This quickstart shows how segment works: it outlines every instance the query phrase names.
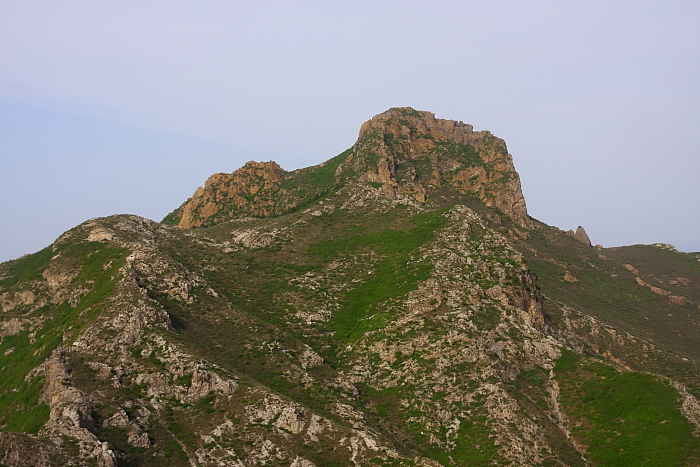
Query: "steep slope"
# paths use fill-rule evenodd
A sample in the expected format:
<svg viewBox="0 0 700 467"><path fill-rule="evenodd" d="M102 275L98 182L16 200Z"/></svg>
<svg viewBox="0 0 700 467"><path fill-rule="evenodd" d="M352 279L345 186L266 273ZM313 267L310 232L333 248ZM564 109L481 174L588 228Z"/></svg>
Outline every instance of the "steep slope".
<svg viewBox="0 0 700 467"><path fill-rule="evenodd" d="M527 217L518 180L504 144L487 133L407 109L393 109L363 124L358 144L322 165L286 174L273 163L251 163L231 176L222 174L167 219L185 229L126 215L91 220L73 229L41 252L0 265L0 369L0 465L282 465L299 467L361 465L698 465L700 413L695 331L687 328L678 339L663 339L672 322L663 315L683 315L682 327L696 326L698 259L658 247L598 250ZM624 298L628 287L654 300ZM645 284L674 291L663 296ZM630 320L630 309L650 320ZM566 270L577 282L564 281Z"/></svg>

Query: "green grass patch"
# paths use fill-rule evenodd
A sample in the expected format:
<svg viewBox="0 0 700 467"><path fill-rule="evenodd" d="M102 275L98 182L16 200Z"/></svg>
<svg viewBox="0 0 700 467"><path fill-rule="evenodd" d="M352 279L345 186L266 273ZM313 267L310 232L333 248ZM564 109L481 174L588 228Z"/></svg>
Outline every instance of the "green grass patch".
<svg viewBox="0 0 700 467"><path fill-rule="evenodd" d="M5 263L6 271L8 277L0 281L0 287L10 287L18 283L34 280L43 280L42 274L44 270L48 268L50 260L52 256L52 247L49 246L33 254Z"/></svg>
<svg viewBox="0 0 700 467"><path fill-rule="evenodd" d="M352 151L354 148L350 148L329 160L322 166L318 166L303 174L300 181L314 187L329 188L329 189L333 187L335 183L335 173L339 165L344 162Z"/></svg>
<svg viewBox="0 0 700 467"><path fill-rule="evenodd" d="M418 282L428 279L433 266L419 263L411 263L411 254L434 237L434 231L447 223L443 209L424 214L418 215L411 219L414 226L411 230L387 230L377 233L357 234L350 237L324 241L309 248L309 253L327 263L340 255L368 249L372 249L382 257L376 264L372 274L354 289L348 292L346 306L332 317L337 337L343 340L353 340L361 337L367 330L380 328L385 324L384 317L380 316L367 320L371 315L379 310L378 305L390 299L403 296L414 290Z"/></svg>
<svg viewBox="0 0 700 467"><path fill-rule="evenodd" d="M649 374L633 372L618 372L612 368L599 362L589 362L566 351L558 361L555 370L562 389L563 407L574 424L573 435L581 444L588 445L587 458L596 465L613 466L685 466L700 453L700 440L693 435L694 426L681 414L678 392L668 384Z"/></svg>

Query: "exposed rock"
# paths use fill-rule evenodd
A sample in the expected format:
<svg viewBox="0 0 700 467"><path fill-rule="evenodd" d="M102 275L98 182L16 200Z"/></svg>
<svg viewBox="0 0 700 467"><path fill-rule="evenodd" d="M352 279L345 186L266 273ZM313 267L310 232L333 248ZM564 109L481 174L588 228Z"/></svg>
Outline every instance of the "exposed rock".
<svg viewBox="0 0 700 467"><path fill-rule="evenodd" d="M669 292L663 289L647 284L651 291L657 294L664 296L668 296L669 294Z"/></svg>
<svg viewBox="0 0 700 467"><path fill-rule="evenodd" d="M17 318L13 318L8 320L0 322L0 339L1 339L7 336L13 336L18 334L23 328L25 321L21 320Z"/></svg>
<svg viewBox="0 0 700 467"><path fill-rule="evenodd" d="M406 108L395 108L376 116L362 125L357 142L340 160L333 159L318 166L287 173L274 162L249 162L231 174L216 173L207 180L204 187L199 187L190 199L166 218L167 222L186 228L215 224L230 219L248 216L265 217L287 213L324 194L330 189L337 189L345 184L355 182L380 184L382 193L388 197L409 196L419 203L425 203L430 195L430 190L447 185L460 192L474 195L486 205L501 210L519 226L529 228L533 225L528 215L518 175L504 141L485 131L474 131L471 125L450 120L436 119L434 114ZM331 163L337 164L332 182L322 187L306 178L308 174L319 171Z"/></svg>
<svg viewBox="0 0 700 467"><path fill-rule="evenodd" d="M589 246L592 246L591 242L587 234L582 226L578 226L576 231L573 236L574 239Z"/></svg>
<svg viewBox="0 0 700 467"><path fill-rule="evenodd" d="M663 249L670 250L676 252L678 252L677 248L673 245L664 243L655 243L657 244L653 244L652 246Z"/></svg>
<svg viewBox="0 0 700 467"><path fill-rule="evenodd" d="M241 168L230 174L220 173L212 175L205 183L205 187L199 187L190 199L181 208L182 212L178 226L182 228L190 228L199 226L228 206L233 206L246 215L261 217L268 216L273 212L274 202L263 198L263 195L273 192L278 188L285 172L276 162L259 162L249 161Z"/></svg>
<svg viewBox="0 0 700 467"><path fill-rule="evenodd" d="M0 465L8 467L32 467L57 465L55 462L56 456L59 451L58 447L47 441L36 436L22 433L0 432Z"/></svg>
<svg viewBox="0 0 700 467"><path fill-rule="evenodd" d="M696 428L694 433L696 436L700 435L700 404L694 396L688 392L687 388L682 384L669 378L668 381L674 388L676 388L681 396L682 402L681 408L682 412L690 422L694 424Z"/></svg>
<svg viewBox="0 0 700 467"><path fill-rule="evenodd" d="M65 350L60 348L54 351L51 357L44 363L46 382L42 395L42 399L48 402L50 407L50 417L41 432L56 444L61 444L62 439L69 438L78 444L79 452L79 457L84 460L89 459L100 467L117 467L116 456L106 443L101 442L94 434L96 427L92 415L94 407L90 397L83 392L73 387L70 377L71 370L67 365L65 359Z"/></svg>
<svg viewBox="0 0 700 467"><path fill-rule="evenodd" d="M305 424L305 416L304 409L300 406L296 406L292 407L285 407L280 413L275 426L297 435L303 431Z"/></svg>
<svg viewBox="0 0 700 467"><path fill-rule="evenodd" d="M463 193L472 193L486 205L500 209L521 227L531 227L520 185L520 181L504 142L487 131L474 131L471 125L450 120L436 119L433 113L420 111L409 108L394 108L376 116L362 125L354 151L342 164L342 174L356 173L368 181L374 181L396 186L398 192L411 194L420 202L425 202L426 188L416 178L415 168L408 176L400 177L397 168L402 162L411 165L413 161L423 160L430 163L430 170L428 186L440 186L447 184ZM369 153L379 155L379 161L374 165L368 160ZM459 154L471 154L467 160Z"/></svg>
<svg viewBox="0 0 700 467"><path fill-rule="evenodd" d="M674 280L671 280L669 283L672 285L676 285L680 286L681 285L685 286L689 285L689 280L686 278L682 277L678 277Z"/></svg>
<svg viewBox="0 0 700 467"><path fill-rule="evenodd" d="M669 301L674 304L682 306L686 304L687 303L687 299L685 297L681 296L677 296L669 295Z"/></svg>
<svg viewBox="0 0 700 467"><path fill-rule="evenodd" d="M243 171L211 177L176 214L183 227L203 227L230 220L212 228L181 230L129 215L90 220L57 240L47 269L46 256L31 280L1 289L0 303L11 303L11 312L0 316L0 336L16 336L2 342L9 362L21 354L50 357L17 379L35 391L45 422L38 435L0 434L0 465L130 466L146 456L156 463L178 462L206 466L288 465L306 467L329 465L338 460L357 465L463 465L487 453L492 465L587 465L586 420L567 400L572 389L586 387L590 362L628 372L661 361L655 339L626 334L624 323L604 324L604 308L600 320L564 303L575 288L577 296L596 288L560 285L563 269L565 282L578 282L567 267L586 275L586 283L626 274L592 254L566 259L565 254L582 249L546 227L526 232L527 216L505 144L488 133L409 109L394 109L365 123L355 146L325 165L288 173L272 163L248 163ZM678 408L697 428L700 415L697 402L687 391L696 389L694 367L679 365L680 356L668 368L687 368L687 386L678 386ZM665 308L662 300L639 300L638 324L653 306ZM619 264L639 257L612 249L605 252ZM11 266L0 265L0 282L13 283ZM662 273L650 267L647 279L663 286ZM582 362L573 382L563 368ZM528 265L545 271L546 280L539 283ZM647 286L637 270L629 265L639 285ZM694 302L694 287L683 291ZM695 272L677 269L695 281ZM632 282L613 284L630 289ZM642 368L652 376L658 368ZM687 299L670 295L671 302Z"/></svg>
<svg viewBox="0 0 700 467"><path fill-rule="evenodd" d="M0 311L7 312L11 311L20 306L32 305L36 301L36 296L34 292L26 290L22 290L14 293L15 294L3 293L0 297Z"/></svg>
<svg viewBox="0 0 700 467"><path fill-rule="evenodd" d="M630 264L624 264L623 267L629 271L636 275L638 275L640 274L638 270L633 266Z"/></svg>
<svg viewBox="0 0 700 467"><path fill-rule="evenodd" d="M298 456L293 460L293 461L290 467L317 467L310 461L302 458Z"/></svg>
<svg viewBox="0 0 700 467"><path fill-rule="evenodd" d="M151 446L151 444L148 435L140 425L134 421L130 419L126 411L120 408L114 415L103 422L103 427L114 427L123 428L127 434L127 442L134 447L147 448Z"/></svg>
<svg viewBox="0 0 700 467"><path fill-rule="evenodd" d="M231 238L232 242L247 248L256 249L263 248L269 245L276 239L284 236L285 229L269 229L262 227L242 230L233 230L231 233Z"/></svg>
<svg viewBox="0 0 700 467"><path fill-rule="evenodd" d="M88 241L108 241L113 239L114 234L111 230L103 228L96 228L92 230L87 238Z"/></svg>
<svg viewBox="0 0 700 467"><path fill-rule="evenodd" d="M299 357L299 359L303 368L311 368L323 364L323 359L315 352L309 348L308 348L303 351Z"/></svg>

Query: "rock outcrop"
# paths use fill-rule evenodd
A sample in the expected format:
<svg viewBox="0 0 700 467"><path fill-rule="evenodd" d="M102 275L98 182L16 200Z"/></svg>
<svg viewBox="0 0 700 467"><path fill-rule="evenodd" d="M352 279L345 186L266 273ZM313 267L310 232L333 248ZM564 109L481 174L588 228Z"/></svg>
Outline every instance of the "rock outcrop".
<svg viewBox="0 0 700 467"><path fill-rule="evenodd" d="M276 162L259 162L249 161L241 168L230 174L218 173L209 177L205 183L204 187L199 187L188 201L184 204L178 226L182 228L190 228L200 226L206 221L222 214L221 209L242 211L247 215L258 217L265 217L271 214L275 204L273 200L264 195L273 193L279 186L285 172Z"/></svg>
<svg viewBox="0 0 700 467"><path fill-rule="evenodd" d="M372 118L363 124L353 151L338 169L337 174L341 176L359 176L359 180L382 183L386 194L407 193L424 203L430 189L446 185L462 193L472 194L488 206L498 209L507 215L517 224L523 227L531 226L520 184L520 180L503 140L494 136L489 131L474 131L472 126L459 121L436 119L434 113L419 111L409 108L394 108Z"/></svg>
<svg viewBox="0 0 700 467"><path fill-rule="evenodd" d="M436 189L445 186L462 193L473 195L485 205L499 210L520 227L531 227L518 175L504 141L487 131L474 131L472 126L459 121L436 119L433 113L406 108L393 108L362 124L356 145L337 157L315 167L287 172L274 162L249 162L231 174L218 173L212 176L179 208L165 218L163 222L185 228L211 225L235 218L246 217L268 217L288 213L329 192L351 183L366 183L379 185L385 195L391 198L407 195L424 204Z"/></svg>
<svg viewBox="0 0 700 467"><path fill-rule="evenodd" d="M592 244L585 230L582 226L578 226L576 231L570 230L566 232L567 235L584 244L590 247Z"/></svg>
<svg viewBox="0 0 700 467"><path fill-rule="evenodd" d="M574 238L582 243L583 243L589 246L593 246L586 232L582 226L578 226L576 231L574 234Z"/></svg>

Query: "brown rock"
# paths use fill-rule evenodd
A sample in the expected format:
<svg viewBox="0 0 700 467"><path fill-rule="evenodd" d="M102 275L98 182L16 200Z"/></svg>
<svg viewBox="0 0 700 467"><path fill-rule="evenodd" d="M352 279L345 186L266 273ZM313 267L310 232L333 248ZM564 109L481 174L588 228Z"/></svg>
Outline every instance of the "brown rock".
<svg viewBox="0 0 700 467"><path fill-rule="evenodd" d="M640 277L636 277L635 279L637 283L641 286L647 286L647 285Z"/></svg>
<svg viewBox="0 0 700 467"><path fill-rule="evenodd" d="M533 226L528 216L519 178L503 140L494 136L488 131L473 131L472 125L450 120L436 119L434 113L419 111L409 108L394 108L372 118L363 124L352 153L343 164L339 173L347 177L357 173L369 179L375 176L392 184L417 186L421 182L408 172L400 181L396 171L400 164L408 167L413 160L421 160L429 163L430 180L426 180L427 187L447 185L460 192L474 195L486 205L498 209L509 216L519 226L529 228ZM415 195L416 190L404 188L398 192L412 193L420 202L421 195ZM470 160L457 156L460 151L473 154Z"/></svg>
<svg viewBox="0 0 700 467"><path fill-rule="evenodd" d="M639 271L630 264L625 264L623 267L629 271L636 275L640 275Z"/></svg>
<svg viewBox="0 0 700 467"><path fill-rule="evenodd" d="M565 281L573 283L578 281L579 280L572 275L571 275L569 271L566 271L564 278Z"/></svg>
<svg viewBox="0 0 700 467"><path fill-rule="evenodd" d="M25 322L19 319L15 318L10 319L5 321L0 321L0 339L1 339L7 336L13 336L19 334L22 330Z"/></svg>
<svg viewBox="0 0 700 467"><path fill-rule="evenodd" d="M587 234L582 226L578 226L576 231L574 234L574 238L580 242L585 244L589 246L592 246L591 242Z"/></svg>
<svg viewBox="0 0 700 467"><path fill-rule="evenodd" d="M405 193L421 203L426 203L432 188L446 186L461 193L473 195L486 205L502 212L520 227L532 228L533 224L528 215L518 175L504 141L487 131L474 131L471 125L450 120L436 119L433 113L406 108L395 108L376 116L362 125L357 141L334 171L334 187L354 182L382 183L384 194L391 198ZM266 217L285 214L326 193L330 186L316 186L306 176L326 164L287 173L274 162L249 162L231 174L220 173L212 175L182 206L167 216L168 222L177 223L179 227L188 228L214 224L238 217Z"/></svg>
<svg viewBox="0 0 700 467"><path fill-rule="evenodd" d="M267 216L272 214L275 205L274 201L260 199L262 193L278 189L285 172L276 162L261 162L249 161L241 168L230 174L220 173L210 176L203 187L197 189L190 200L181 207L181 216L178 226L182 228L190 228L203 225L208 220L231 205L238 209L242 214L256 216Z"/></svg>
<svg viewBox="0 0 700 467"><path fill-rule="evenodd" d="M681 306L685 305L687 303L687 299L685 297L681 296L675 296L671 295L668 297L670 302Z"/></svg>
<svg viewBox="0 0 700 467"><path fill-rule="evenodd" d="M22 433L0 432L0 464L9 467L30 467L58 465L54 459L59 449L54 444L47 440L39 438L33 435Z"/></svg>
<svg viewBox="0 0 700 467"><path fill-rule="evenodd" d="M567 235L573 238L574 238L575 234L573 230L569 229L569 230L565 232L566 234Z"/></svg>
<svg viewBox="0 0 700 467"><path fill-rule="evenodd" d="M669 295L669 292L663 289L647 284L647 285L651 290L653 292L660 295L667 296Z"/></svg>

